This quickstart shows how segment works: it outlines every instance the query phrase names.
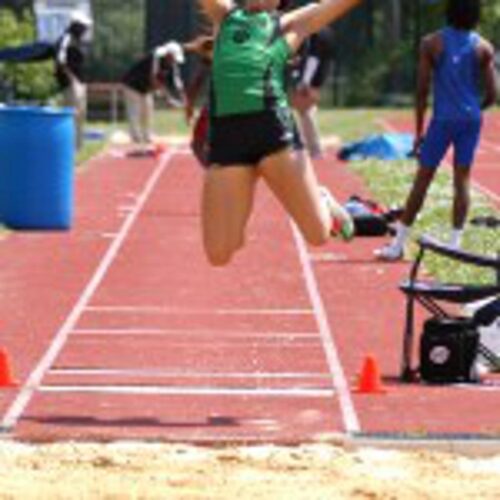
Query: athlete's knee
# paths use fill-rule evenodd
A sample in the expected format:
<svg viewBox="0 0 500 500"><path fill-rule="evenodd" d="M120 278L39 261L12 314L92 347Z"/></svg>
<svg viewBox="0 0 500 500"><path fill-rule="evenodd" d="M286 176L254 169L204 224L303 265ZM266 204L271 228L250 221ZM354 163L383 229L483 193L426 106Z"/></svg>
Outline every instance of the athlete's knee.
<svg viewBox="0 0 500 500"><path fill-rule="evenodd" d="M309 245L318 247L326 244L330 239L330 230L326 227L321 227L314 230L308 230L303 232L304 238Z"/></svg>
<svg viewBox="0 0 500 500"><path fill-rule="evenodd" d="M210 264L215 267L222 267L230 263L234 252L227 249L219 248L206 248L205 251L206 256Z"/></svg>
<svg viewBox="0 0 500 500"><path fill-rule="evenodd" d="M233 244L229 245L225 244L215 244L205 246L205 253L208 260L211 265L218 267L222 267L230 263L234 254L242 246L242 242L240 245Z"/></svg>

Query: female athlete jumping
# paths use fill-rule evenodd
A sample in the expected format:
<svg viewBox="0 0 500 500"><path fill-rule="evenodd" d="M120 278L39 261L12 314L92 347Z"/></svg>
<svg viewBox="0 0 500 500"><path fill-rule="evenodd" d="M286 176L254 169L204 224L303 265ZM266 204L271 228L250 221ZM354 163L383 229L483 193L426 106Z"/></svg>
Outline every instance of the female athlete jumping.
<svg viewBox="0 0 500 500"><path fill-rule="evenodd" d="M211 72L210 135L210 166L205 176L202 205L202 219L204 246L209 262L219 266L227 264L237 250L243 246L245 230L252 208L257 179L262 178L295 222L308 243L321 246L334 234L350 240L354 232L352 220L327 190L319 186L310 162L303 154L296 154L293 149L293 123L283 80L287 62L306 38L343 15L362 0L327 0L290 11L280 17L274 14L280 0L200 0L201 5L214 24L216 35Z"/></svg>

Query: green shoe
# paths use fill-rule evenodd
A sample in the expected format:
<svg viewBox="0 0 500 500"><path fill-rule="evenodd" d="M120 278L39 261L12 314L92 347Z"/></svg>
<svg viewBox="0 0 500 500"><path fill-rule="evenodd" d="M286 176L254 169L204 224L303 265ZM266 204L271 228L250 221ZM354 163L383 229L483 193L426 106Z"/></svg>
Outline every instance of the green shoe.
<svg viewBox="0 0 500 500"><path fill-rule="evenodd" d="M342 240L347 242L352 240L355 235L355 228L353 220L351 216L334 198L330 191L324 186L320 186L320 190L321 196L325 203L332 217L332 224L330 234L334 237L340 236Z"/></svg>

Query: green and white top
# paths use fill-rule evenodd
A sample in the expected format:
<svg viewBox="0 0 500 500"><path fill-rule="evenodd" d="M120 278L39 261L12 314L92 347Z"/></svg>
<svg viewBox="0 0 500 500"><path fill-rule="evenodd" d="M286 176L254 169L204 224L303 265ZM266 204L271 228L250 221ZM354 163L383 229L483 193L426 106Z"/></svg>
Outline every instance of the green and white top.
<svg viewBox="0 0 500 500"><path fill-rule="evenodd" d="M221 25L214 49L211 83L211 114L216 117L254 113L270 109L288 107L285 89L285 67L291 54L291 49L281 34L278 17L268 12L248 12L242 9L234 9L227 16Z"/></svg>

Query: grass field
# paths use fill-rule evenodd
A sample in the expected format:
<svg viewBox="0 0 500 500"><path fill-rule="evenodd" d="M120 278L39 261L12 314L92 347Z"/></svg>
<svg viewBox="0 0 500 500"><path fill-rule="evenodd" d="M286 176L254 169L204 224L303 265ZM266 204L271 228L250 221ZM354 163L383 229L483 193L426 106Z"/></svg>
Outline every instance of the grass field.
<svg viewBox="0 0 500 500"><path fill-rule="evenodd" d="M416 165L414 160L390 162L367 160L347 163L347 166L363 178L374 199L387 205L401 206L404 202L413 177ZM410 110L372 109L335 109L322 111L319 116L319 122L322 135L327 136L336 135L344 142L360 139L370 133L383 132L376 119L397 115L410 116ZM442 235L449 231L452 194L452 187L450 175L445 169L440 169L432 186L424 208L414 227L413 235L414 239L423 233ZM478 270L469 266L459 266L445 259L439 258L430 258L425 262L429 272L441 280L453 280L463 282L491 282L491 272ZM467 226L464 237L464 248L480 253L496 254L499 249L496 231ZM159 111L155 117L155 131L159 136L180 135L189 135L189 128L180 111ZM481 193L473 192L472 209L470 216L499 214L492 205ZM102 147L102 143L88 143L78 157L79 163L94 154ZM109 124L93 122L92 127L108 132L112 129ZM114 128L126 129L126 123L117 123ZM415 250L415 245L410 245L409 251L411 256Z"/></svg>

